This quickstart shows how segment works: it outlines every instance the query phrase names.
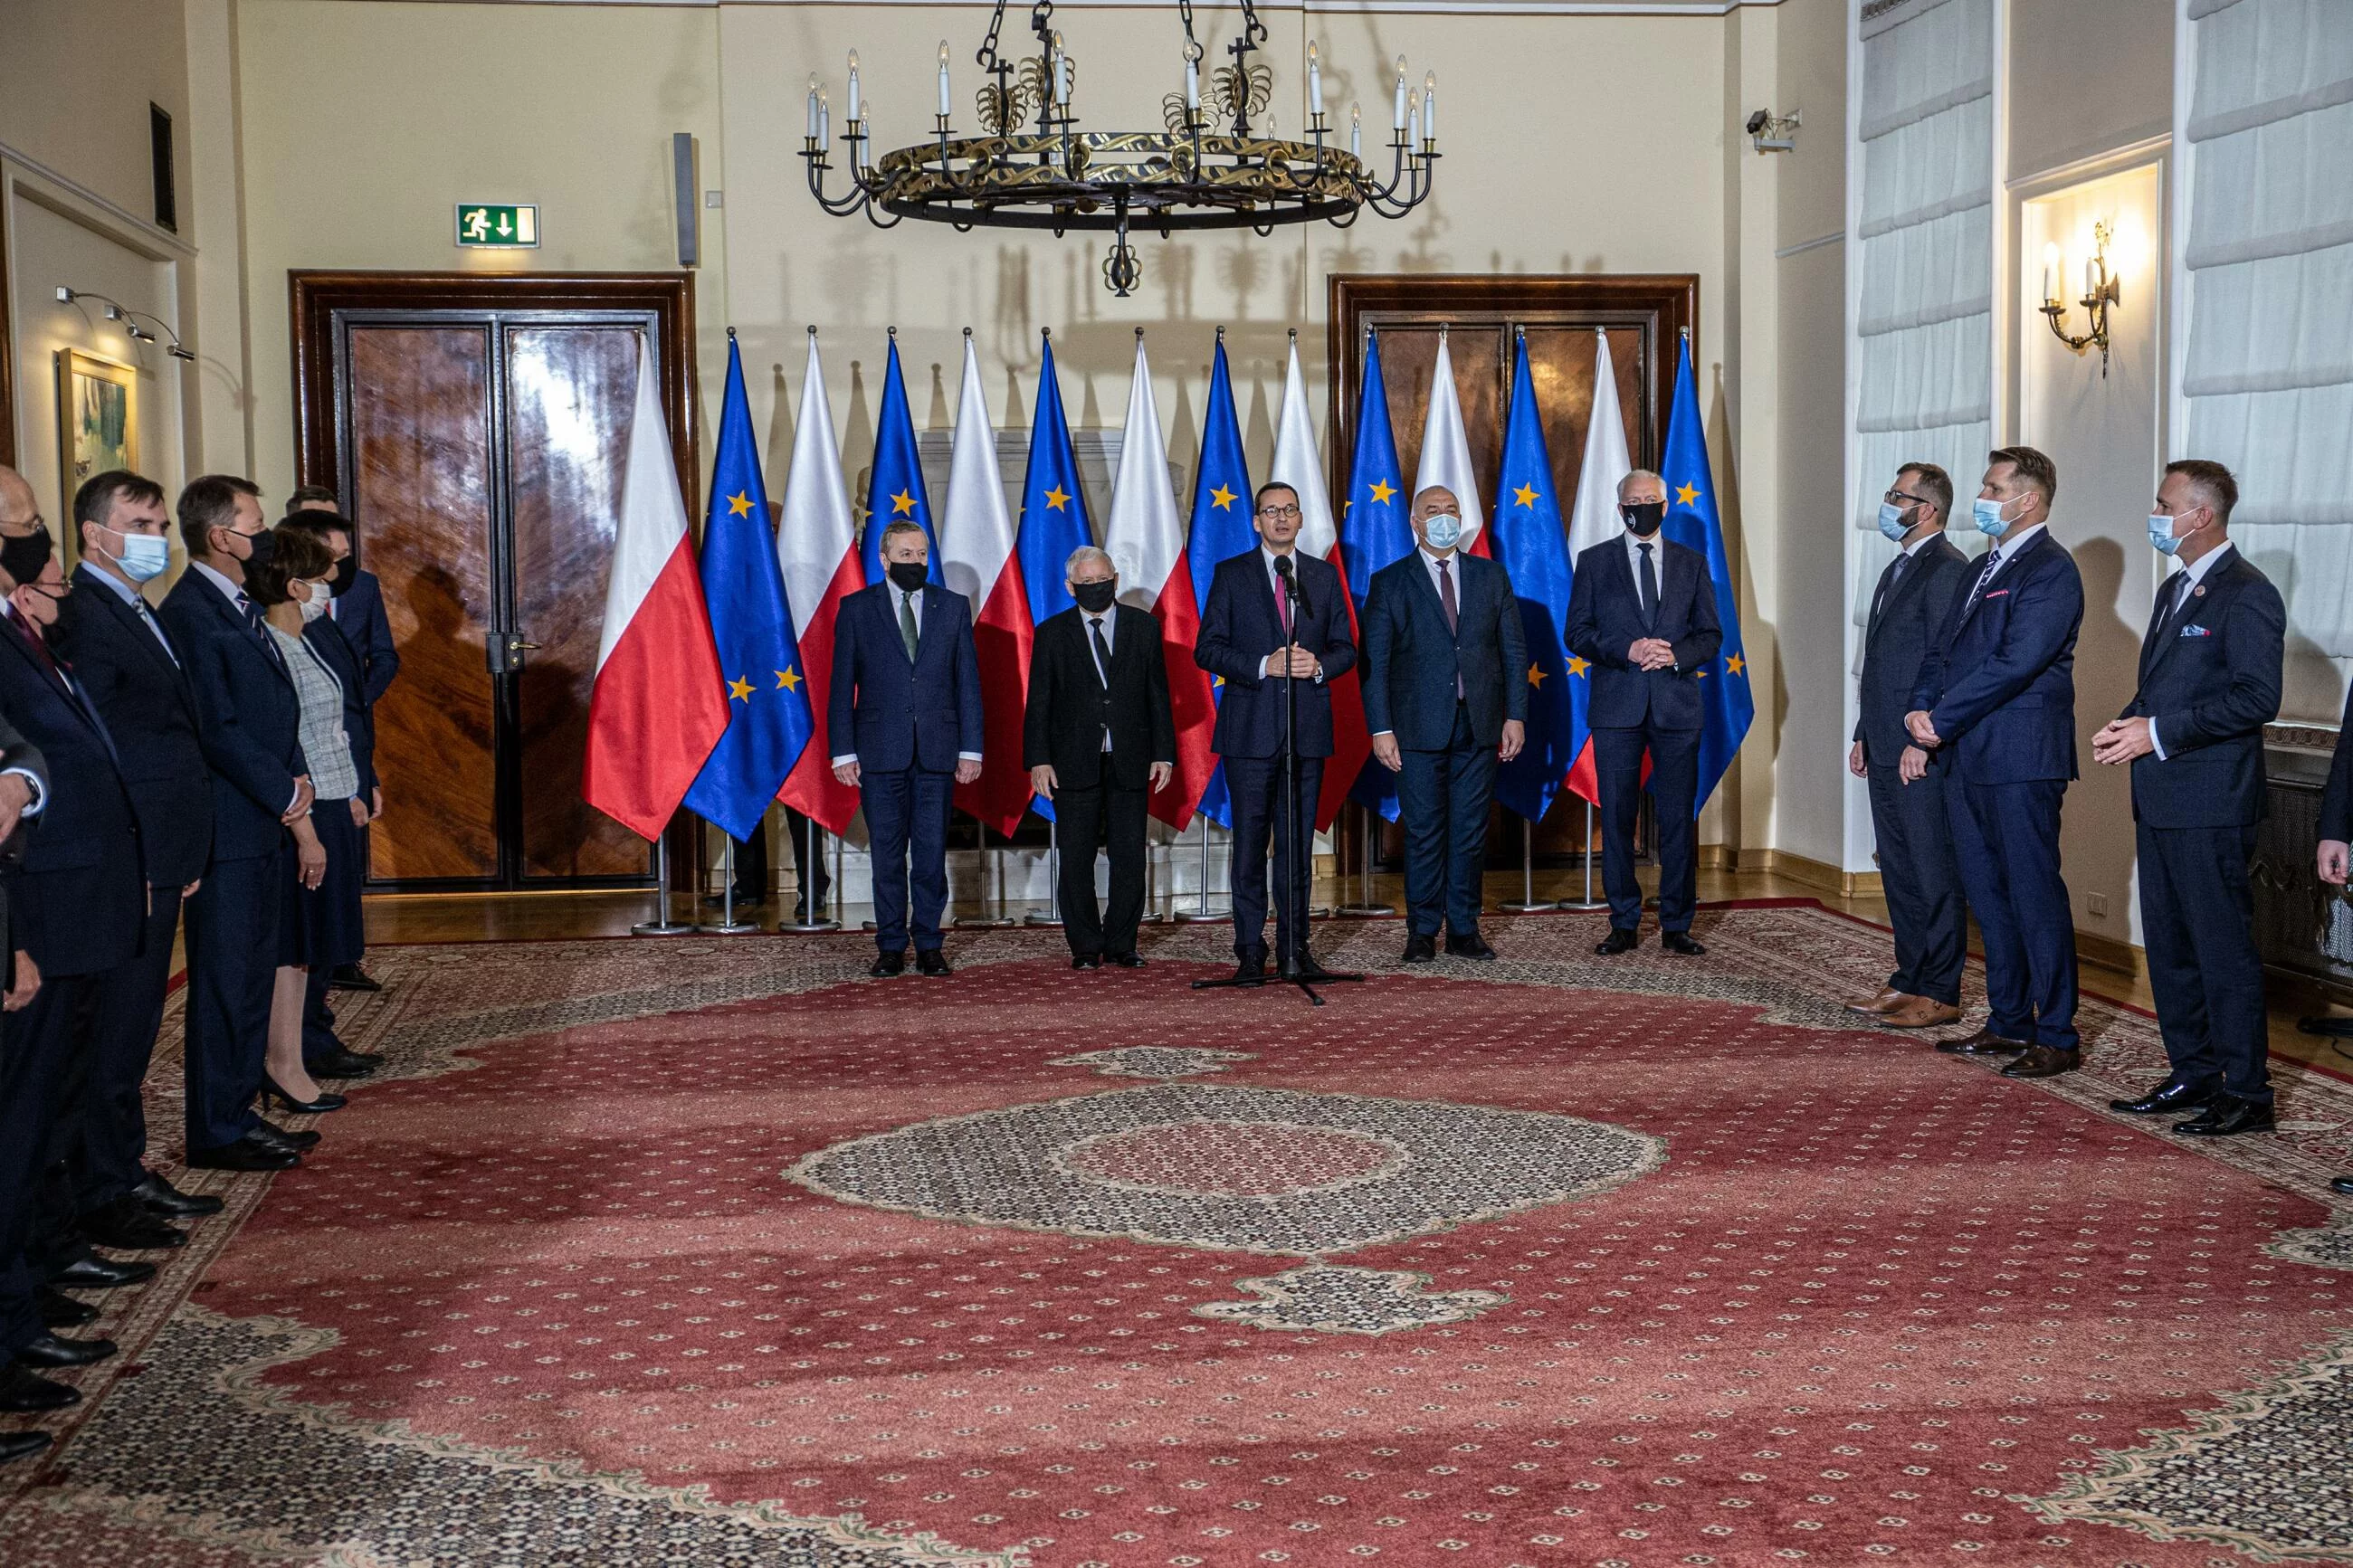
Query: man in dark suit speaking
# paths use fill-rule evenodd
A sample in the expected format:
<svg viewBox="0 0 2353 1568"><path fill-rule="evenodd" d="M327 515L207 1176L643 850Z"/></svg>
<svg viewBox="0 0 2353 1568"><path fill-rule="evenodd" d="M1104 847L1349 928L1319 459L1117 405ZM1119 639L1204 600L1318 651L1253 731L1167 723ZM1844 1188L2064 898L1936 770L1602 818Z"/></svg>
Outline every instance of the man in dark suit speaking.
<svg viewBox="0 0 2353 1568"><path fill-rule="evenodd" d="M2285 610L2279 592L2226 536L2239 489L2227 468L2193 458L2167 464L2149 523L2151 542L2184 566L2159 584L2141 651L2138 689L2131 704L2093 739L2096 763L2130 765L2142 924L2151 986L2171 1070L2164 1083L2140 1100L2112 1101L2115 1110L2139 1114L2195 1114L2173 1130L2200 1136L2266 1131L2274 1129L2262 960L2256 944L2249 866L2266 801L2263 731L2281 706Z"/></svg>
<svg viewBox="0 0 2353 1568"><path fill-rule="evenodd" d="M1698 755L1704 721L1698 680L1717 658L1723 638L1707 562L1698 552L1660 538L1667 489L1657 473L1636 468L1618 486L1624 535L1581 552L1576 563L1565 638L1568 649L1591 664L1588 722L1593 739L1604 838L1604 878L1612 929L1595 952L1607 957L1635 947L1643 900L1632 858L1644 755L1649 753L1656 826L1662 944L1670 952L1695 957L1705 949L1688 934L1695 900L1695 828Z"/></svg>
<svg viewBox="0 0 2353 1568"><path fill-rule="evenodd" d="M1278 951L1293 956L1299 976L1314 980L1325 973L1305 947L1314 830L1324 763L1335 751L1328 680L1352 668L1356 658L1338 569L1293 549L1302 520L1296 491L1271 481L1256 491L1253 523L1261 547L1218 563L1196 643L1195 662L1223 682L1212 745L1222 760L1232 804L1231 881L1238 980L1264 975L1268 839L1273 837ZM1287 701L1295 697L1298 759L1293 799L1283 803Z"/></svg>
<svg viewBox="0 0 2353 1568"><path fill-rule="evenodd" d="M976 779L981 770L984 721L969 603L963 595L928 582L928 538L919 525L901 521L886 526L880 547L888 579L842 599L838 614L828 718L833 773L843 784L860 789L869 832L878 957L870 973L880 978L902 973L910 933L909 901L913 889L913 939L921 974L946 976L941 922L946 899L945 838L955 784Z"/></svg>
<svg viewBox="0 0 2353 1568"><path fill-rule="evenodd" d="M2073 910L2059 862L2061 805L2076 769L2072 657L2084 606L2080 574L2072 557L2046 529L2056 488L2055 466L2041 450L2021 446L1994 450L1971 516L1979 531L1995 540L1967 594L1957 598L1924 658L1905 722L1912 742L1898 764L1905 781L1925 777L1930 752L1949 748L1956 776L1947 787L1947 814L1967 899L1983 936L1990 1016L1983 1029L1936 1048L1974 1056L2016 1055L2002 1074L2034 1079L2072 1071L2079 1065Z"/></svg>
<svg viewBox="0 0 2353 1568"><path fill-rule="evenodd" d="M1442 917L1449 955L1481 960L1496 957L1478 931L1489 810L1498 763L1516 757L1524 743L1528 700L1526 635L1507 573L1498 562L1460 553L1463 527L1456 497L1441 486L1417 494L1409 521L1419 547L1372 576L1361 626L1366 667L1363 690L1373 755L1398 776L1399 807L1407 842L1408 963L1431 962Z"/></svg>
<svg viewBox="0 0 2353 1568"><path fill-rule="evenodd" d="M1858 718L1849 758L1850 772L1867 782L1878 858L1894 937L1897 965L1878 994L1848 1004L1849 1010L1899 1028L1936 1027L1960 1022L1960 983L1966 953L1966 915L1945 800L1949 763L1939 758L1909 784L1899 775L1903 752L1911 744L1905 720L1926 650L1972 573L1966 556L1944 536L1952 497L1951 479L1939 465L1914 462L1901 468L1879 507L1879 527L1900 549L1873 590L1864 634Z"/></svg>
<svg viewBox="0 0 2353 1568"><path fill-rule="evenodd" d="M1036 629L1025 713L1024 752L1034 791L1054 805L1060 847L1059 900L1074 969L1098 968L1105 959L1124 968L1144 966L1135 946L1145 898L1147 793L1164 789L1173 773L1175 730L1159 623L1150 613L1117 603L1117 571L1109 554L1090 544L1073 551L1066 565L1066 581L1076 605L1041 622ZM1106 841L1110 863L1109 910L1099 914L1094 893L1095 845Z"/></svg>

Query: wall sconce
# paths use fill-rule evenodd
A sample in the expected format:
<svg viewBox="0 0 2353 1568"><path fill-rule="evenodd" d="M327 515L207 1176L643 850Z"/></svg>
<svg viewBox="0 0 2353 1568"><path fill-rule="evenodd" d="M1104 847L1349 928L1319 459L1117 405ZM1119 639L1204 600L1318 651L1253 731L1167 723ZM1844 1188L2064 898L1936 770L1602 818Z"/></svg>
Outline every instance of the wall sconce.
<svg viewBox="0 0 2353 1568"><path fill-rule="evenodd" d="M2082 335L2070 334L2061 325L2069 307L2053 292L2053 282L2064 280L2056 244L2045 246L2041 311L2046 316L2053 334L2072 351L2079 354L2095 345L2103 356L2102 378L2106 379L2110 352L2110 307L2120 303L2120 280L2109 271L2105 251L2114 233L2109 224L2103 220L2094 225L2094 255L2084 262L2084 293L2077 302L2085 310L2090 331ZM2054 280L2054 271L2063 277Z"/></svg>
<svg viewBox="0 0 2353 1568"><path fill-rule="evenodd" d="M135 311L105 296L58 285L54 296L59 303L70 303L84 300L96 301L105 306L104 319L121 323L127 335L136 342L156 342L161 341L156 333L140 325L142 320L152 321L172 338L165 353L182 361L195 363L196 356L183 346L178 334L169 322L149 313Z"/></svg>

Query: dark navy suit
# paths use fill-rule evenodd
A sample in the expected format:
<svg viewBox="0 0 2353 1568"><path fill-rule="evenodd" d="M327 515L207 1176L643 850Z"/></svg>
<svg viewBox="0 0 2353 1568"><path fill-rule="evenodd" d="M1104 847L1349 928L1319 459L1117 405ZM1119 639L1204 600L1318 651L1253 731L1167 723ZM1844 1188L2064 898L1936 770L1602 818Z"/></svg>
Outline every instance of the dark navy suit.
<svg viewBox="0 0 2353 1568"><path fill-rule="evenodd" d="M1898 773L1900 757L1911 742L1905 724L1924 656L1956 600L1971 583L1974 569L1961 552L1940 532L1888 567L1875 588L1866 624L1858 720L1852 738L1862 745L1879 867L1894 933L1896 964L1886 984L1893 990L1957 1006L1966 954L1967 919L1946 801L1950 758L1933 751L1925 776L1906 785Z"/></svg>
<svg viewBox="0 0 2353 1568"><path fill-rule="evenodd" d="M1910 708L1927 710L1953 773L1947 784L1947 816L1968 902L1978 921L1986 953L1989 1027L1996 1036L2063 1052L2075 1050L2076 965L2072 906L2060 865L2060 811L2067 785L2076 775L2072 657L2084 606L2080 576L2073 557L2044 529L2021 543L1988 581L1981 563L1923 658Z"/></svg>
<svg viewBox="0 0 2353 1568"><path fill-rule="evenodd" d="M2158 589L2140 657L2138 690L2120 717L2147 717L2165 754L2136 758L2131 766L2143 933L2158 1020L2176 1082L2221 1085L2232 1096L2270 1102L2266 1010L2248 868L2267 797L2262 732L2280 709L2285 613L2279 591L2233 546L2224 544L2193 590L2179 591L2171 576Z"/></svg>
<svg viewBox="0 0 2353 1568"><path fill-rule="evenodd" d="M1324 682L1354 667L1356 656L1337 569L1295 551L1291 554L1303 603L1297 613L1294 641L1322 664L1323 680L1263 676L1266 657L1286 647L1283 611L1276 601L1267 552L1259 548L1219 562L1215 570L1195 648L1196 664L1222 681L1212 744L1222 761L1232 807L1230 879L1237 955L1264 960L1268 845L1274 839L1274 876L1284 895L1276 909L1278 950L1304 953L1313 837L1324 765L1335 750L1331 698ZM1294 689L1298 760L1290 810L1282 801L1288 701ZM1296 837L1277 831L1285 820L1297 823Z"/></svg>
<svg viewBox="0 0 2353 1568"><path fill-rule="evenodd" d="M19 1276L16 1261L22 1251L35 1214L33 1182L47 1127L47 1096L37 1091L26 1069L34 1065L26 1048L21 1013L0 1012L0 1353L38 1334L40 1323L35 1299L39 1281ZM39 826L37 816L0 825L10 830L0 840L0 927L9 927L3 970L13 988L16 953L28 938L8 904L9 874ZM4 705L0 705L0 767L24 770L36 779L44 809L47 799L48 773L40 751L9 722Z"/></svg>
<svg viewBox="0 0 2353 1568"><path fill-rule="evenodd" d="M1443 564L1453 580L1457 612L1451 626L1426 552L1418 548L1373 575L1361 623L1366 665L1363 689L1368 731L1394 734L1400 751L1399 806L1406 839L1408 913L1413 933L1435 936L1442 920L1455 937L1477 933L1489 815L1504 722L1527 720L1529 658L1523 619L1506 572L1500 563L1455 552Z"/></svg>
<svg viewBox="0 0 2353 1568"><path fill-rule="evenodd" d="M913 943L920 952L942 947L941 919L946 901L945 840L958 757L983 752L984 719L969 604L963 595L929 584L920 593L920 634L915 658L907 656L898 617L899 591L884 581L843 598L837 616L828 726L837 757L856 755L870 838L877 943L882 952L902 952L910 943L909 897L913 891Z"/></svg>
<svg viewBox="0 0 2353 1568"><path fill-rule="evenodd" d="M355 570L351 584L332 601L328 617L353 648L364 676L359 696L363 705L371 707L381 699L398 672L400 662L383 602L379 579L371 572Z"/></svg>
<svg viewBox="0 0 2353 1568"><path fill-rule="evenodd" d="M1604 879L1614 929L1631 931L1640 924L1642 899L1632 856L1644 753L1650 756L1660 878L1660 919L1662 931L1687 931L1695 902L1695 830L1698 752L1704 720L1699 679L1715 666L1723 637L1705 557L1657 533L1659 592L1654 609L1646 615L1624 535L1588 548L1576 563L1565 640L1570 651L1590 665L1588 718L1593 739L1604 838ZM1633 642L1655 637L1670 643L1675 661L1670 668L1643 671L1627 657Z"/></svg>
<svg viewBox="0 0 2353 1568"><path fill-rule="evenodd" d="M124 599L110 580L85 564L77 568L57 631L56 644L109 729L140 829L149 890L144 935L139 956L111 973L96 1001L92 1112L85 1133L81 1197L85 1212L127 1194L142 1177L147 1132L141 1091L161 1022L184 888L204 877L213 841L212 781L202 754L195 695L157 619Z"/></svg>
<svg viewBox="0 0 2353 1568"><path fill-rule="evenodd" d="M308 767L299 743L299 698L265 631L254 628L213 582L191 564L166 596L158 613L197 699L202 752L213 777L213 858L187 910L188 987L185 1048L188 1054L187 1140L191 1152L232 1144L259 1123L251 1104L261 1085L277 955L285 814Z"/></svg>
<svg viewBox="0 0 2353 1568"><path fill-rule="evenodd" d="M13 942L39 967L43 984L9 1030L9 1089L40 1109L32 1136L0 1152L0 1190L11 1194L6 1254L0 1257L0 1353L11 1352L43 1332L34 1298L51 1269L80 1251L73 1165L78 1163L91 1091L91 1008L109 975L138 954L144 925L144 879L138 825L107 729L84 690L10 610L0 616L0 708L46 760L47 784L38 826L6 875Z"/></svg>

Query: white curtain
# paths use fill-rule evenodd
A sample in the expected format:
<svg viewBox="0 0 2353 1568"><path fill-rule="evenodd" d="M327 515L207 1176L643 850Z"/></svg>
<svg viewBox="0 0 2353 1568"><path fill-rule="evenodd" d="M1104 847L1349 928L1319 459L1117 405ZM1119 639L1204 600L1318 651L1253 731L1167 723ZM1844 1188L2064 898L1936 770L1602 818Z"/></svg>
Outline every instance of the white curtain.
<svg viewBox="0 0 2353 1568"><path fill-rule="evenodd" d="M2353 0L2183 0L2191 32L2192 85L2183 130L2192 153L2184 260L2189 319L2182 391L2187 416L2174 440L2179 455L2220 459L2237 474L2242 494L2232 532L2286 595L2291 664L2325 658L2335 666L2331 680L2290 679L2291 718L2334 722L2339 712L2322 693L2337 691L2353 663Z"/></svg>
<svg viewBox="0 0 2353 1568"><path fill-rule="evenodd" d="M1960 494L1971 495L1991 438L1994 0L1872 0L1861 8L1860 204L1853 252L1861 285L1854 343L1860 384L1852 453L1858 465L1858 513L1851 521L1864 536L1850 595L1851 613L1861 625L1877 576L1894 553L1874 523L1880 495L1905 461L1932 461L1952 473Z"/></svg>

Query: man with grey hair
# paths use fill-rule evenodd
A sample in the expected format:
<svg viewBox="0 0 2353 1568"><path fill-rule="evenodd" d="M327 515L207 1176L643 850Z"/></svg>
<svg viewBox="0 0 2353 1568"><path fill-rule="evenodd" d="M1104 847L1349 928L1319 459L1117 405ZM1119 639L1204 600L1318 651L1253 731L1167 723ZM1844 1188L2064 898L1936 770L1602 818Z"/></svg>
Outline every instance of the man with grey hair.
<svg viewBox="0 0 2353 1568"><path fill-rule="evenodd" d="M1060 850L1058 894L1073 969L1097 969L1105 961L1131 969L1145 964L1135 947L1144 903L1146 816L1149 795L1165 788L1173 773L1175 731L1160 626L1150 613L1117 603L1117 570L1106 552L1087 544L1070 553L1065 578L1075 605L1048 618L1035 629L1024 725L1024 758L1034 789L1054 810ZM1099 913L1093 887L1097 844L1106 845L1110 862L1109 907Z"/></svg>

